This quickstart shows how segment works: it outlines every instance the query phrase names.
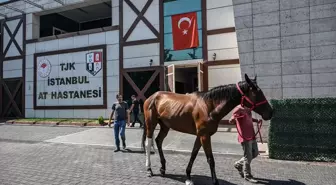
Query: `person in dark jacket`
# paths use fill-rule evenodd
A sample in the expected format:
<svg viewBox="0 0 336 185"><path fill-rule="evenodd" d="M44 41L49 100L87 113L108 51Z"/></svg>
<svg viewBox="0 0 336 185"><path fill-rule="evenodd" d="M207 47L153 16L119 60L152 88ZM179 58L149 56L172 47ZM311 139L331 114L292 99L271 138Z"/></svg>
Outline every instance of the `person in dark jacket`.
<svg viewBox="0 0 336 185"><path fill-rule="evenodd" d="M132 105L131 106L130 111L132 111L134 119L133 122L130 127L134 127L136 121L138 121L140 123L140 127L143 127L143 124L139 118L140 106L140 104L135 95L132 95L131 97L132 101Z"/></svg>

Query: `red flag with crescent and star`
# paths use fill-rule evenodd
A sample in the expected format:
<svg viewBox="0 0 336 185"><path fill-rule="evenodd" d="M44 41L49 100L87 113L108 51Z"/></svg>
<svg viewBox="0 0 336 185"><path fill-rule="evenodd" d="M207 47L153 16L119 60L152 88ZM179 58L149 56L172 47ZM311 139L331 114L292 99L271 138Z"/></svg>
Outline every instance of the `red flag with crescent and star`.
<svg viewBox="0 0 336 185"><path fill-rule="evenodd" d="M198 32L197 19L197 13L195 12L190 12L192 13L187 13L174 15L171 17L172 21L172 25L173 45L173 49L175 50L179 50L197 47L199 46Z"/></svg>

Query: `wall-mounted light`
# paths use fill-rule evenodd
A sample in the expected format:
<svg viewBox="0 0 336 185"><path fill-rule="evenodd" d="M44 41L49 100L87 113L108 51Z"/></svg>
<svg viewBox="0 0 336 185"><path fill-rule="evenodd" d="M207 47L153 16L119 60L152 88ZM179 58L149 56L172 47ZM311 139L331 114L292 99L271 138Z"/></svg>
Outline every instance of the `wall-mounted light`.
<svg viewBox="0 0 336 185"><path fill-rule="evenodd" d="M152 66L153 62L152 58L151 60L150 58L149 65Z"/></svg>
<svg viewBox="0 0 336 185"><path fill-rule="evenodd" d="M216 53L213 53L213 57L212 55L213 60L216 60Z"/></svg>

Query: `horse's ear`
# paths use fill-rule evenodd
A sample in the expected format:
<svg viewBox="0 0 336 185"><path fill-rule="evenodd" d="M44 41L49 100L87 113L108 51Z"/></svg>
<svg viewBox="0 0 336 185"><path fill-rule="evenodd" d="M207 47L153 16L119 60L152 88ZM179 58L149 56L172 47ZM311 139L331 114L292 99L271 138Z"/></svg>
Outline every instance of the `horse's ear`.
<svg viewBox="0 0 336 185"><path fill-rule="evenodd" d="M245 80L252 88L256 89L256 86L255 85L251 80L245 72ZM256 77L255 78L256 80Z"/></svg>
<svg viewBox="0 0 336 185"><path fill-rule="evenodd" d="M254 81L257 82L257 75L255 75L255 77Z"/></svg>
<svg viewBox="0 0 336 185"><path fill-rule="evenodd" d="M249 84L253 83L252 82L246 73L245 74L245 81Z"/></svg>

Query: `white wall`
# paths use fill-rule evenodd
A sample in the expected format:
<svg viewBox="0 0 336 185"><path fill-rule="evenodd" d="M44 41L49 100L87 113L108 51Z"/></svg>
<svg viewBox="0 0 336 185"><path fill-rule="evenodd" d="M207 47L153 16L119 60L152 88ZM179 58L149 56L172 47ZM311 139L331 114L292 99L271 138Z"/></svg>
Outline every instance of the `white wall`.
<svg viewBox="0 0 336 185"><path fill-rule="evenodd" d="M235 27L234 15L233 10L232 0L207 0L207 30L213 30L227 28ZM209 35L207 39L208 39L208 61L213 61L212 55L216 52L216 60L222 60L237 59L239 58L237 40L235 31L231 33L226 33L214 35Z"/></svg>
<svg viewBox="0 0 336 185"><path fill-rule="evenodd" d="M209 83L208 81L209 86L209 90L210 89L217 86L222 85L237 83L237 82L242 80L240 72L240 65L238 64L234 64L230 65L226 65L210 66L208 68L208 77Z"/></svg>
<svg viewBox="0 0 336 185"><path fill-rule="evenodd" d="M97 118L100 116L107 117L109 116L111 107L113 102L115 102L115 97L119 90L119 31L109 31L105 32L92 34L72 37L29 44L25 47L27 48L26 53L26 117L51 118L58 118L56 117L65 118ZM43 52L60 50L72 48L77 48L89 46L100 45L105 43L107 46L107 86L104 88L107 88L107 109L96 109L88 110L90 109L78 110L71 109L69 110L33 110L33 76L34 72L33 68L34 58L34 53L38 53Z"/></svg>
<svg viewBox="0 0 336 185"><path fill-rule="evenodd" d="M160 63L160 43L154 43L152 44L148 44L129 46L125 46L123 50L123 54L124 56L123 60L124 62L123 67L126 68L146 67L150 66L150 60L152 60L152 66L158 66ZM148 27L148 26L144 24L142 19L136 26L126 41L126 42L133 41L138 41L158 38L154 34ZM149 7L144 15L157 31L160 32L159 27L159 0L154 0ZM137 17L135 13L129 6L127 3L123 2L123 35L125 36L127 32ZM147 2L147 0L131 0L134 6L141 12L143 8Z"/></svg>
<svg viewBox="0 0 336 185"><path fill-rule="evenodd" d="M160 54L159 47L160 49L159 43L154 43L152 44L146 44L142 45L128 46L124 47L124 68L144 67L146 67L150 65L150 60L152 59L153 61L152 66L158 66L160 62Z"/></svg>
<svg viewBox="0 0 336 185"><path fill-rule="evenodd" d="M229 65L209 66L208 69L208 78L209 90L212 88L220 85L233 84L237 83L237 82L242 80L240 72L240 65L238 64L234 64L233 65ZM225 120L229 119L232 114L232 110L230 113L226 115L223 119Z"/></svg>

